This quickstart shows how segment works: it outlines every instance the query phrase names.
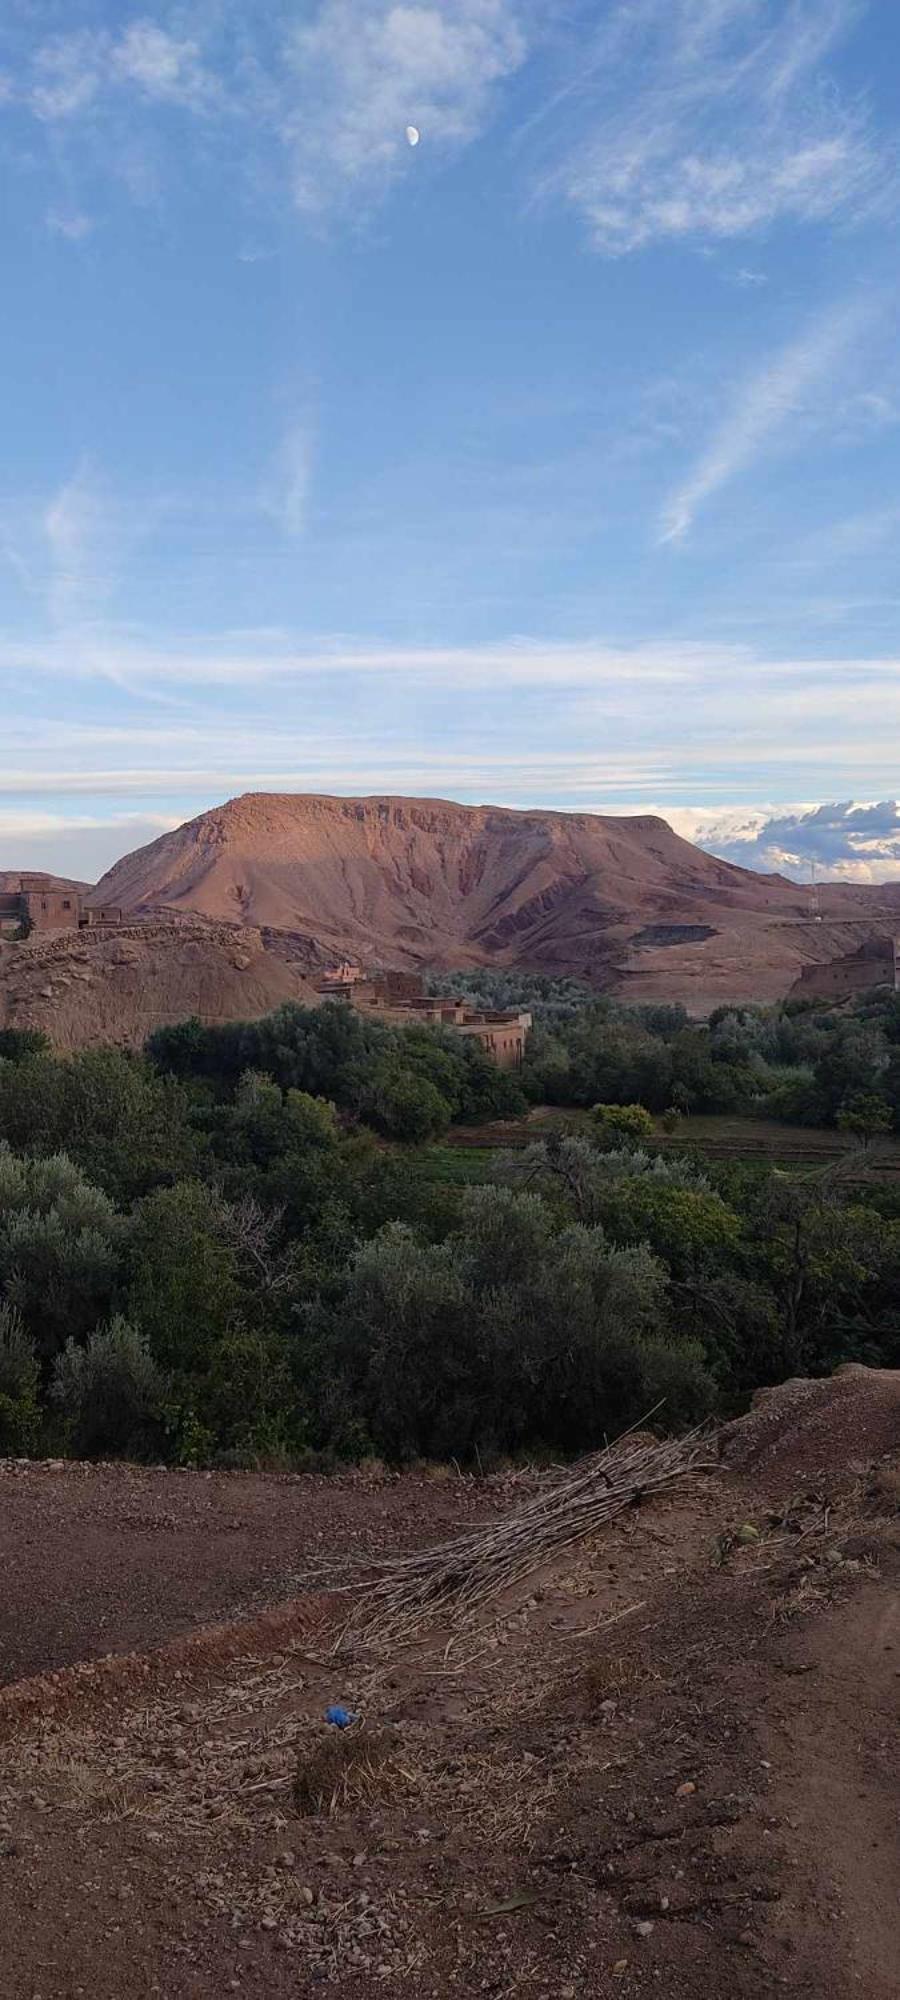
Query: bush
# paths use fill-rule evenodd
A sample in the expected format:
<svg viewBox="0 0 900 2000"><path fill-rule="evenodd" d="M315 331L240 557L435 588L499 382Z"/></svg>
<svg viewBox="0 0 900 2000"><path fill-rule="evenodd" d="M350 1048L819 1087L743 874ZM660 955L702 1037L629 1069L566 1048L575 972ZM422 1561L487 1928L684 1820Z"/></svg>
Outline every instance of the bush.
<svg viewBox="0 0 900 2000"><path fill-rule="evenodd" d="M645 1245L612 1246L600 1227L561 1226L538 1195L497 1186L466 1191L458 1225L440 1245L421 1243L405 1225L391 1224L358 1250L328 1302L318 1301L306 1318L319 1372L313 1399L325 1425L323 1442L342 1447L348 1410L360 1412L373 1448L393 1460L420 1456L470 1458L542 1446L565 1451L586 1450L639 1418L659 1395L659 1382L679 1413L703 1414L713 1389L696 1348L670 1348L662 1337L667 1323L666 1273Z"/></svg>
<svg viewBox="0 0 900 2000"><path fill-rule="evenodd" d="M129 1315L149 1338L151 1350L161 1365L191 1376L204 1373L212 1354L236 1322L246 1301L236 1251L228 1240L224 1207L215 1191L199 1183L187 1182L149 1195L134 1211L130 1247L133 1275L128 1297Z"/></svg>
<svg viewBox="0 0 900 2000"><path fill-rule="evenodd" d="M146 1338L133 1324L118 1314L108 1325L94 1331L83 1348L70 1339L56 1363L51 1394L65 1421L72 1450L79 1457L97 1457L105 1454L143 1459L160 1455L164 1437L163 1418L167 1384L152 1358Z"/></svg>
<svg viewBox="0 0 900 2000"><path fill-rule="evenodd" d="M0 1302L0 1453L11 1455L27 1455L35 1446L40 1424L40 1413L38 1401L39 1368L35 1344L27 1332L20 1311L8 1302Z"/></svg>
<svg viewBox="0 0 900 2000"><path fill-rule="evenodd" d="M24 1062L35 1056L50 1054L50 1044L47 1037L42 1031L31 1029L14 1029L9 1028L0 1030L0 1061L4 1060L14 1063Z"/></svg>
<svg viewBox="0 0 900 2000"><path fill-rule="evenodd" d="M601 1104L593 1106L593 1115L600 1138L618 1144L625 1140L637 1145L653 1139L654 1123L650 1112L641 1104Z"/></svg>

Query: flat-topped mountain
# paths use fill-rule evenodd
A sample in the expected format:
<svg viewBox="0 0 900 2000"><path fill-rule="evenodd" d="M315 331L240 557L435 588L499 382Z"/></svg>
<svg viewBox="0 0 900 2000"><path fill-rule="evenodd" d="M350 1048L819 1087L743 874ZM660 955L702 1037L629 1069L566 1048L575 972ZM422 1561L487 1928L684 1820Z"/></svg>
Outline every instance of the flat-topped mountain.
<svg viewBox="0 0 900 2000"><path fill-rule="evenodd" d="M696 1001L774 996L787 990L804 964L837 957L896 921L898 892L832 884L820 890L822 923L811 921L809 891L783 878L744 870L698 849L654 815L617 816L462 805L441 800L248 794L204 814L121 860L99 883L92 897L134 914L185 913L299 934L323 953L393 966L494 964L585 976L640 999L668 992Z"/></svg>

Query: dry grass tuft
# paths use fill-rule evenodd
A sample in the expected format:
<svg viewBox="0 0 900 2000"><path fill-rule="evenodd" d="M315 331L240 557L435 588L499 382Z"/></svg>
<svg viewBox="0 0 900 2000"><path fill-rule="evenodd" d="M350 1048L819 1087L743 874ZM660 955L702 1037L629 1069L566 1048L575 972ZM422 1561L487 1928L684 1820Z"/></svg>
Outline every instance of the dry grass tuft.
<svg viewBox="0 0 900 2000"><path fill-rule="evenodd" d="M410 1777L399 1765L397 1743L393 1734L386 1730L372 1731L364 1729L334 1732L300 1749L292 1787L293 1800L298 1812L305 1816L329 1816L387 1795Z"/></svg>
<svg viewBox="0 0 900 2000"><path fill-rule="evenodd" d="M900 1513L900 1463L887 1463L875 1468L866 1491L866 1496L876 1512L889 1516Z"/></svg>
<svg viewBox="0 0 900 2000"><path fill-rule="evenodd" d="M590 1706L599 1705L608 1700L618 1702L636 1697L649 1680L660 1684L663 1677L649 1668L640 1658L620 1656L612 1659L602 1657L590 1661L583 1670L582 1685Z"/></svg>

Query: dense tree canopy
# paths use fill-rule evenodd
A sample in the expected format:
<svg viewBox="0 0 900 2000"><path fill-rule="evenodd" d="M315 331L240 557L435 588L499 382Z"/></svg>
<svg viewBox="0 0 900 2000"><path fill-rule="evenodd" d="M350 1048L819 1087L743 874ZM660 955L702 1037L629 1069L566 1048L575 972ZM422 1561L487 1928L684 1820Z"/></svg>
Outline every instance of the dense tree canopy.
<svg viewBox="0 0 900 2000"><path fill-rule="evenodd" d="M757 1385L852 1358L900 1363L900 1221L891 1189L838 1170L701 1165L687 1152L660 1149L654 1112L671 1131L686 1110L728 1107L829 1118L867 1161L900 1108L900 1004L881 994L849 1010L724 1009L695 1025L677 1008L626 1010L547 981L523 1081L529 1095L564 1107L558 1128L495 1158L488 1186L470 1188L429 1171L448 1125L523 1112L521 1086L453 1033L387 1028L340 1007L281 1009L266 1021L209 1029L194 1021L157 1033L142 1056L104 1049L58 1058L37 1038L5 1039L0 1056L0 1451L65 1450L211 1463L309 1462L309 1454L478 1459L522 1451L576 1452L646 1415L673 1425L738 1406ZM501 996L530 1005L525 981ZM567 1116L565 1106L597 1108L594 1118Z"/></svg>

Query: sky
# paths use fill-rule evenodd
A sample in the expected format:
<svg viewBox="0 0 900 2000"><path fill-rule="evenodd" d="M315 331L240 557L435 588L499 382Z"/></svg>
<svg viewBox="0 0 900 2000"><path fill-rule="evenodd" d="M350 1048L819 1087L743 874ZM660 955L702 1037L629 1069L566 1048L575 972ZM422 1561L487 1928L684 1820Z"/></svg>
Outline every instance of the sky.
<svg viewBox="0 0 900 2000"><path fill-rule="evenodd" d="M92 879L120 853L241 790L388 792L602 812L661 811L681 831L745 863L878 881L900 871L900 205L900 8L894 0L215 0L131 9L125 0L4 0L0 29L0 438L0 868L43 867Z"/></svg>

